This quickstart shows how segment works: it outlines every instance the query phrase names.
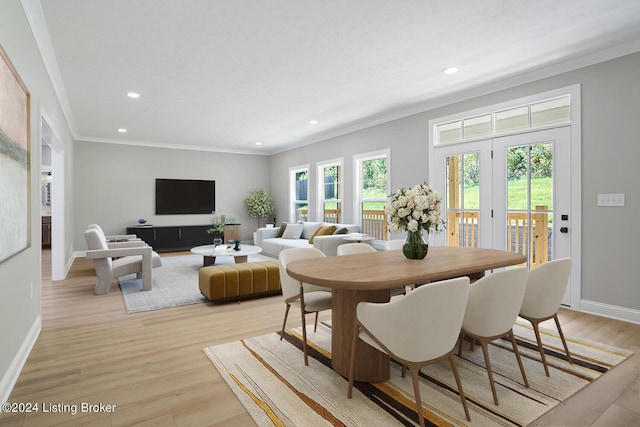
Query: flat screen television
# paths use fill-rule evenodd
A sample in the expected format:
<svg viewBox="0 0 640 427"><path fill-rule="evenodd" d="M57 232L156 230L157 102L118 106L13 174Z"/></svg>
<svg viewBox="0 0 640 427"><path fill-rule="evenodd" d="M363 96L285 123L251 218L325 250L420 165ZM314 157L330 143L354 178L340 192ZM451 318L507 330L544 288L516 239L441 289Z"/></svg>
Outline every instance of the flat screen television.
<svg viewBox="0 0 640 427"><path fill-rule="evenodd" d="M208 180L166 179L156 179L156 215L184 214L201 214L210 213L215 210L215 181Z"/></svg>

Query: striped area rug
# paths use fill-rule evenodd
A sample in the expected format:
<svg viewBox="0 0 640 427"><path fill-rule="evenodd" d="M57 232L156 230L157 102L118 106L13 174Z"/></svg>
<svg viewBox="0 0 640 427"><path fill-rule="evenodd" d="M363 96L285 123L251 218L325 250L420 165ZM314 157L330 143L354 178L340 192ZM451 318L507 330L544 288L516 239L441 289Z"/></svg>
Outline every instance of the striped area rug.
<svg viewBox="0 0 640 427"><path fill-rule="evenodd" d="M347 399L347 381L331 369L331 324L320 324L315 334L310 326L308 333L310 348L309 366L304 366L300 328L288 330L281 342L279 332L203 349L206 354L258 425L311 426L326 426L418 425L411 377L401 378L401 365L391 362L391 378L383 383L355 383L353 399ZM525 324L518 324L514 329L530 386L525 388L509 342L498 340L491 344L490 353L500 406L494 406L480 345L471 352L465 344L462 357L457 359L463 386L471 414L471 422L467 422L455 386L455 381L447 361L425 367L421 372L421 393L428 426L525 426L630 356L632 352L582 340L567 337L574 364L570 364L565 359L557 332L542 330L551 377L545 377L532 328Z"/></svg>

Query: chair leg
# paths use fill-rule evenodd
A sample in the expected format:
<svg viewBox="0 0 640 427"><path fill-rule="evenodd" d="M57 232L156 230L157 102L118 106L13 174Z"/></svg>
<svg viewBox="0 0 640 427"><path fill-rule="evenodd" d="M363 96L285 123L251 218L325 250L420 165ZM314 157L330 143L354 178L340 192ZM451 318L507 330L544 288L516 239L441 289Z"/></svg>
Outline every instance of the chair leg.
<svg viewBox="0 0 640 427"><path fill-rule="evenodd" d="M541 356L541 360L543 364L546 376L548 377L550 376L547 363L546 360L539 330L539 326L537 321L533 320L529 320L532 324L538 345L538 349Z"/></svg>
<svg viewBox="0 0 640 427"><path fill-rule="evenodd" d="M459 393L462 403L466 417L467 421L471 421L470 415L467 404L459 374L455 360L455 358L451 352L448 356L453 373L455 378Z"/></svg>
<svg viewBox="0 0 640 427"><path fill-rule="evenodd" d="M521 358L514 335L512 328L509 332L510 339L512 344L515 355L523 378L524 384L526 388L529 388L528 380L526 376L525 372Z"/></svg>
<svg viewBox="0 0 640 427"><path fill-rule="evenodd" d="M315 314L314 332L314 333L317 332L317 328L319 312L317 310Z"/></svg>
<svg viewBox="0 0 640 427"><path fill-rule="evenodd" d="M307 342L306 325L305 312L303 303L301 305L302 329L303 335L303 346L304 362L305 366L308 366Z"/></svg>
<svg viewBox="0 0 640 427"><path fill-rule="evenodd" d="M357 322L355 322L354 327L351 350L350 357L349 369L348 390L347 397L350 398L352 397L352 392L355 373L355 367L357 344L359 332L359 327Z"/></svg>
<svg viewBox="0 0 640 427"><path fill-rule="evenodd" d="M567 356L568 360L570 364L573 364L571 356L561 327L556 313L554 316L554 319L561 339Z"/></svg>
<svg viewBox="0 0 640 427"><path fill-rule="evenodd" d="M286 304L286 309L282 328L280 340L282 340L284 335L285 327L288 316L289 310L291 306L287 303Z"/></svg>
<svg viewBox="0 0 640 427"><path fill-rule="evenodd" d="M421 427L425 427L425 425L422 407L419 386L419 378L418 380L420 370L416 367L413 367L409 369L411 373L415 396L416 404L416 411L419 421Z"/></svg>
<svg viewBox="0 0 640 427"><path fill-rule="evenodd" d="M484 358L492 392L495 405L499 405L492 372L488 351L488 345L485 341L480 341L481 346L483 351Z"/></svg>
<svg viewBox="0 0 640 427"><path fill-rule="evenodd" d="M462 352L462 347L464 340L465 335L464 334L463 332L460 332L459 336L459 340L458 351L457 355L460 357Z"/></svg>

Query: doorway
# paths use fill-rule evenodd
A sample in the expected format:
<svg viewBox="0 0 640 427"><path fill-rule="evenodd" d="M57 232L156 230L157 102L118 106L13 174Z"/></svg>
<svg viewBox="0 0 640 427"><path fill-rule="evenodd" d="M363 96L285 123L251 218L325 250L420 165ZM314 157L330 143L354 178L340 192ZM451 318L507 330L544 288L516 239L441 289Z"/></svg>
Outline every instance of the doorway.
<svg viewBox="0 0 640 427"><path fill-rule="evenodd" d="M570 257L572 253L571 222L573 218L571 182L571 126L553 128L442 146L434 150L433 176L432 185L437 188L444 188L443 201L443 211L447 227L438 243L442 245L492 248L521 253L527 257L526 266L532 268L554 259ZM572 287L568 285L563 304L570 307Z"/></svg>

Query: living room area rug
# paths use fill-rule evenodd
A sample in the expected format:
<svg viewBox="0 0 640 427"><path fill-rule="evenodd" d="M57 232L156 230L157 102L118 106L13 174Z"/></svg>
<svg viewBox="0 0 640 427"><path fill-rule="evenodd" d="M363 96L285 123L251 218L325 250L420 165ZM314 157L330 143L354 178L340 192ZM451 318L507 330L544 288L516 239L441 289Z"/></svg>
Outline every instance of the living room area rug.
<svg viewBox="0 0 640 427"><path fill-rule="evenodd" d="M353 399L347 399L347 380L331 369L331 328L329 322L320 324L315 334L310 326L308 332L309 366L304 366L301 328L289 329L281 342L279 332L225 344L204 348L204 352L258 425L311 426L336 425L353 426L390 425L418 425L411 375L401 378L401 365L391 361L391 379L383 383L354 383ZM427 426L524 426L530 423L629 357L633 352L583 340L566 337L574 364L567 362L557 332L550 330L542 330L551 377L545 376L533 331L530 325L518 323L514 330L530 386L525 388L509 341L496 339L490 346L490 357L500 405L494 405L481 348L477 345L472 353L466 343L461 357L456 359L471 416L471 423L466 420L450 366L446 360L421 369L420 389Z"/></svg>
<svg viewBox="0 0 640 427"><path fill-rule="evenodd" d="M162 266L153 269L153 285L150 291L142 291L142 279L137 279L135 274L119 277L119 283L127 313L131 314L141 312L206 302L207 298L202 295L199 289L198 278L199 269L203 267L203 255L185 255L183 256L162 257ZM217 256L215 265L231 264L235 263L233 257L225 256ZM248 262L256 262L274 259L263 255L256 254L248 256Z"/></svg>

